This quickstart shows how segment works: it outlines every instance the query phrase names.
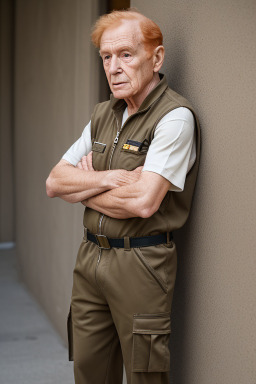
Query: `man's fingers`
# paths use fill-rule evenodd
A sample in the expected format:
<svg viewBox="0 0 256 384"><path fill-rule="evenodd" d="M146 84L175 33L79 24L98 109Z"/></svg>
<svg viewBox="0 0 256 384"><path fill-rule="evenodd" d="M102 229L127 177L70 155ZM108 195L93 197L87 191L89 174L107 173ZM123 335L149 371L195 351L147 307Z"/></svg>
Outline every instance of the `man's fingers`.
<svg viewBox="0 0 256 384"><path fill-rule="evenodd" d="M87 162L88 170L90 171L94 171L94 169L92 163L92 151L90 152L89 153L86 158L87 158Z"/></svg>
<svg viewBox="0 0 256 384"><path fill-rule="evenodd" d="M76 166L78 168L82 170L83 170L82 162L80 161L79 161Z"/></svg>
<svg viewBox="0 0 256 384"><path fill-rule="evenodd" d="M81 160L82 164L83 170L88 171L94 171L94 169L92 165L92 152L90 152L87 156L83 156Z"/></svg>
<svg viewBox="0 0 256 384"><path fill-rule="evenodd" d="M83 170L88 171L89 169L88 170L87 160L87 156L83 156L81 160L82 162L82 166Z"/></svg>
<svg viewBox="0 0 256 384"><path fill-rule="evenodd" d="M134 168L134 172L139 172L140 174L143 168L143 166L141 166L137 167L135 170Z"/></svg>

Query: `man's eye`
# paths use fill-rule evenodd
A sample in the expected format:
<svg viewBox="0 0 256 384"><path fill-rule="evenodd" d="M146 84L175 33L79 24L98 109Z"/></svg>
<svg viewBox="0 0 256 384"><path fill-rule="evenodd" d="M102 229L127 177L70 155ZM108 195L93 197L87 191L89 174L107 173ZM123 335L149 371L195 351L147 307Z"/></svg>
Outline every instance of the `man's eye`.
<svg viewBox="0 0 256 384"><path fill-rule="evenodd" d="M104 62L105 61L108 61L110 59L110 55L107 55L103 57Z"/></svg>
<svg viewBox="0 0 256 384"><path fill-rule="evenodd" d="M123 53L123 57L125 58L129 58L132 56L128 53Z"/></svg>

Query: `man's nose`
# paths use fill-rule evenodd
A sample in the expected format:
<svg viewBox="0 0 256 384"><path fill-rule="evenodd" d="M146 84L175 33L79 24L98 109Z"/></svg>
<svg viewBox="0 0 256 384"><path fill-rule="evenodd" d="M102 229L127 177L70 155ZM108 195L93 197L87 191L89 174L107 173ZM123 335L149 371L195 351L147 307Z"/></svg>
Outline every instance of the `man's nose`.
<svg viewBox="0 0 256 384"><path fill-rule="evenodd" d="M109 68L109 72L112 76L113 75L120 72L121 70L121 66L120 59L116 56L113 55L111 58L110 66Z"/></svg>

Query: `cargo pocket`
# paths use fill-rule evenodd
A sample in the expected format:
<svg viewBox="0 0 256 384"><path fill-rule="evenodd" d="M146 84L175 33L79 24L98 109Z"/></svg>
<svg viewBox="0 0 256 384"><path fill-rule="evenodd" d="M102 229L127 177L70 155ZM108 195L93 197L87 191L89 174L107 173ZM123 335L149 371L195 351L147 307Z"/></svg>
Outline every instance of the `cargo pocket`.
<svg viewBox="0 0 256 384"><path fill-rule="evenodd" d="M71 305L70 308L67 320L67 326L68 344L68 349L69 361L73 361L73 331L72 322L72 318Z"/></svg>
<svg viewBox="0 0 256 384"><path fill-rule="evenodd" d="M133 343L132 372L165 372L170 370L170 360L169 341L171 330L170 312L165 313L153 314L135 314L133 320Z"/></svg>
<svg viewBox="0 0 256 384"><path fill-rule="evenodd" d="M145 267L155 280L162 289L166 295L168 291L168 288L166 283L161 276L158 271L154 268L152 266L148 261L148 260L143 254L141 249L139 248L134 248L134 251L140 261ZM147 249L143 251L146 252L150 251L150 253L152 253L152 249L149 248L151 247L144 247ZM154 251L155 254L160 251L161 254L161 249L159 249L155 248ZM164 262L162 261L163 264L165 262L166 258L165 254L164 256ZM160 256L161 256L159 253L159 261L161 261Z"/></svg>

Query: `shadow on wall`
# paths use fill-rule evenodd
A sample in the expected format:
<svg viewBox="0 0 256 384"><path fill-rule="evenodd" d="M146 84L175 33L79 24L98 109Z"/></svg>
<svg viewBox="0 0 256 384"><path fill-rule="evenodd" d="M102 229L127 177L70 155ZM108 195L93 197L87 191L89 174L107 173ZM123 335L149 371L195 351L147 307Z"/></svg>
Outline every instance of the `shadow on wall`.
<svg viewBox="0 0 256 384"><path fill-rule="evenodd" d="M167 77L169 86L174 90L179 93L183 94L181 90L185 90L187 84L183 83L186 78L186 73L187 65L186 67L187 59L187 51L186 42L182 35L182 30L178 31L178 29L175 33L175 40L172 41L171 45L166 47L166 54L165 61L163 67L163 73L165 73ZM193 100L190 100L192 103L193 105Z"/></svg>
<svg viewBox="0 0 256 384"><path fill-rule="evenodd" d="M187 380L187 375L183 367L188 367L188 361L192 359L189 355L190 348L188 344L190 340L192 322L193 310L191 307L191 299L194 276L193 271L194 263L193 256L195 253L195 239L192 237L196 236L194 215L195 217L195 201L193 201L189 219L182 229L173 235L177 247L178 261L177 274L172 307L172 332L170 341L171 361L171 369L170 374L172 383L186 384ZM194 196L196 201L198 179L197 181Z"/></svg>
<svg viewBox="0 0 256 384"><path fill-rule="evenodd" d="M178 263L177 274L175 287L172 308L172 331L170 341L171 363L170 371L171 383L185 384L187 379L186 371L181 367L187 367L189 358L188 353L188 336L190 325L190 319L191 313L189 300L191 293L191 289L193 276L191 272L193 264L191 260L194 251L193 247L195 232L194 218L197 193L200 175L200 166L193 199L192 206L188 220L183 228L174 233L174 240L177 247ZM186 97L186 93L189 93L188 86L185 82L187 69L187 54L186 39L183 39L183 33L179 25L176 25L175 38L172 42L172 45L166 48L167 57L165 63L163 70L167 77L169 86L174 90ZM193 104L193 100L190 100Z"/></svg>
<svg viewBox="0 0 256 384"><path fill-rule="evenodd" d="M191 220L188 220L187 224L180 230L174 234L174 237L177 248L178 262L177 274L172 307L172 332L170 340L171 362L171 369L170 373L171 377L171 382L174 383L185 384L186 380L186 375L184 370L180 369L182 367L186 367L188 363L188 336L190 324L189 318L191 314L189 302L189 298L191 294L191 282L192 278L191 271L191 249L193 241L194 231L194 227ZM191 213L191 218L193 214L193 207Z"/></svg>
<svg viewBox="0 0 256 384"><path fill-rule="evenodd" d="M188 353L188 337L190 325L190 320L191 313L189 300L191 293L191 289L193 277L191 271L194 264L191 258L194 253L193 247L194 241L192 237L196 235L194 222L195 208L197 196L197 187L200 182L200 166L193 199L192 206L188 220L182 229L178 231L174 234L175 241L177 248L178 262L177 274L172 309L172 332L170 341L171 361L171 369L170 374L172 383L185 384L187 377L185 370L180 367L187 367L189 358ZM177 92L183 94L187 87L183 80L186 79L186 55L187 49L183 40L182 33L177 33L177 38L174 45L167 49L176 60L171 60L171 68L163 69L167 76L169 85Z"/></svg>

